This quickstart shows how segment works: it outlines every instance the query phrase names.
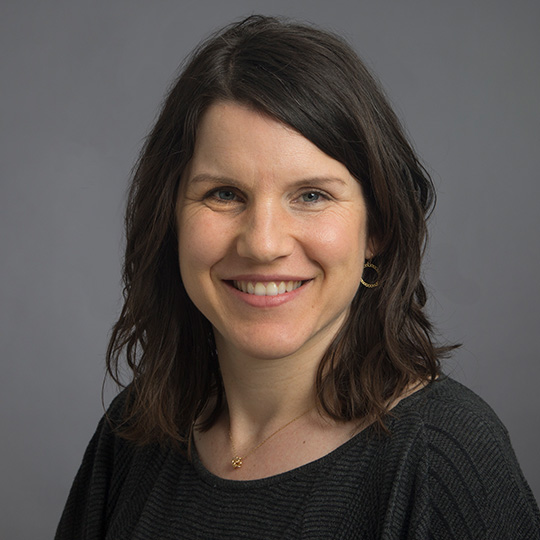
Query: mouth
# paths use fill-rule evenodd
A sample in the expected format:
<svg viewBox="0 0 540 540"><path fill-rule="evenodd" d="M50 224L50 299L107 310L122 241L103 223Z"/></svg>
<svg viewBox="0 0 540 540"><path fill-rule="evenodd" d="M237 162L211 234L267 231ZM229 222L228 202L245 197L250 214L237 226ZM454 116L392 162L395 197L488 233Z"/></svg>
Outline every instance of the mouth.
<svg viewBox="0 0 540 540"><path fill-rule="evenodd" d="M263 282L241 281L234 280L230 282L234 288L245 293L258 296L275 296L291 292L299 288L310 280L300 281L277 281Z"/></svg>

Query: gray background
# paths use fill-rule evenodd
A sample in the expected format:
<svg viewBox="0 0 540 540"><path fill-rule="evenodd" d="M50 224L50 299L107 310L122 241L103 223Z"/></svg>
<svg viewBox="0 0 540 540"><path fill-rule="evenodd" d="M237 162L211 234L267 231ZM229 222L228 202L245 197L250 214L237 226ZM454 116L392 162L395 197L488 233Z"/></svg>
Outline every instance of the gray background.
<svg viewBox="0 0 540 540"><path fill-rule="evenodd" d="M12 2L2 2L0 21L1 133L0 296L1 316L0 537L7 539L50 539L86 445L102 412L100 396L108 331L119 310L123 207L127 180L139 148L181 60L201 38L224 23L253 12L284 14L312 21L345 35L380 77L439 188L439 205L431 225L432 237L425 272L432 294L431 311L443 335L466 345L447 365L447 371L474 389L491 404L507 426L524 471L538 499L540 495L539 364L537 349L539 326L539 211L540 96L539 41L540 3L536 1L383 1L273 1L208 1ZM107 402L116 390L108 384L105 395Z"/></svg>

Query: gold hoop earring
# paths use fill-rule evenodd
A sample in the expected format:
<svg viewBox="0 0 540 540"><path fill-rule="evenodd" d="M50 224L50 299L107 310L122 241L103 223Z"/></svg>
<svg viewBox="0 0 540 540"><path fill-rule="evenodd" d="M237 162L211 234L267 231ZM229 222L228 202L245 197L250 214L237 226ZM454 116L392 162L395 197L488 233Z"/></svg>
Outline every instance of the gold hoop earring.
<svg viewBox="0 0 540 540"><path fill-rule="evenodd" d="M379 269L377 266L372 263L368 261L364 265L364 269L366 268L370 268L374 270L377 274L377 277L375 282L373 283L369 283L365 281L364 281L362 277L360 279L361 284L368 288L374 288L378 286L379 284L378 278L379 274Z"/></svg>

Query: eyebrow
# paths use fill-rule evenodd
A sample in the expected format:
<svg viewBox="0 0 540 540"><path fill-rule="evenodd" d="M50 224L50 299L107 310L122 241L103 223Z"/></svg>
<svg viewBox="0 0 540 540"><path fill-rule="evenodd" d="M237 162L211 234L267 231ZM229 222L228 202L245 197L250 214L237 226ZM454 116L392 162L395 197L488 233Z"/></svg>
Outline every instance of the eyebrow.
<svg viewBox="0 0 540 540"><path fill-rule="evenodd" d="M200 173L189 179L187 183L192 185L197 183L210 182L239 188L244 187L242 183L235 179L230 177L210 174L206 173ZM298 187L306 185L317 187L321 187L329 183L336 183L345 186L348 184L342 179L335 176L316 176L312 177L301 178L289 184L293 187Z"/></svg>

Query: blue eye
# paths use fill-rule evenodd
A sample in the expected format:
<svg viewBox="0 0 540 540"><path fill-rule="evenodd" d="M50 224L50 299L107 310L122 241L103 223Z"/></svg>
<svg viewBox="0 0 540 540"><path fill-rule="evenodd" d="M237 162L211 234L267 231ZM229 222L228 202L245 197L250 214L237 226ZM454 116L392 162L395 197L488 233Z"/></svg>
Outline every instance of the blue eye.
<svg viewBox="0 0 540 540"><path fill-rule="evenodd" d="M231 201L235 199L236 195L233 191L226 189L222 189L215 191L215 196L219 199L225 201Z"/></svg>
<svg viewBox="0 0 540 540"><path fill-rule="evenodd" d="M318 201L321 197L321 195L319 192L311 191L305 193L301 196L304 202L314 202Z"/></svg>

